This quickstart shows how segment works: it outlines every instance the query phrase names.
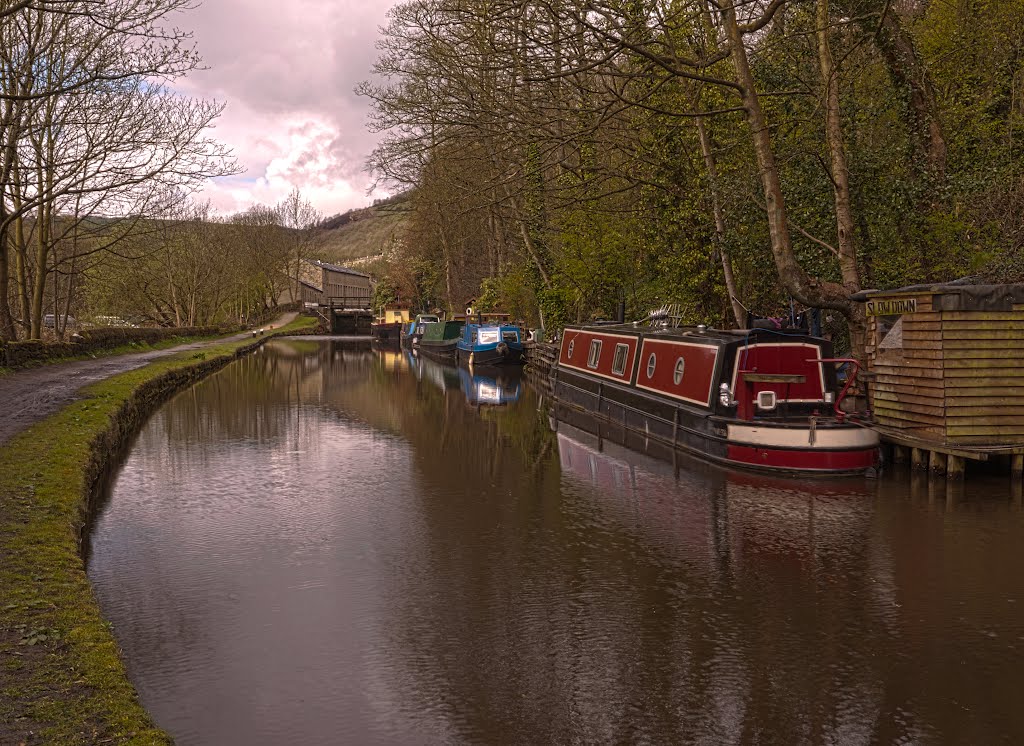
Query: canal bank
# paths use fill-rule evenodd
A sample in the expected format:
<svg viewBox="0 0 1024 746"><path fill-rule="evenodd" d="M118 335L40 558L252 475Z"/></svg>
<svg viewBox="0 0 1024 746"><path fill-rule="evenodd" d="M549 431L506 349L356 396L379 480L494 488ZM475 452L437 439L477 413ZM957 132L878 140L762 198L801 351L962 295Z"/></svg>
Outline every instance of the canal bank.
<svg viewBox="0 0 1024 746"><path fill-rule="evenodd" d="M311 326L310 319L299 319L271 335L210 344L161 359L81 389L81 398L12 437L0 449L0 631L0 743L139 743L170 743L170 739L154 727L140 704L128 679L109 625L102 619L81 559L81 533L88 520L93 488L112 458L118 455L151 412L173 394L264 343L271 336L304 331Z"/></svg>

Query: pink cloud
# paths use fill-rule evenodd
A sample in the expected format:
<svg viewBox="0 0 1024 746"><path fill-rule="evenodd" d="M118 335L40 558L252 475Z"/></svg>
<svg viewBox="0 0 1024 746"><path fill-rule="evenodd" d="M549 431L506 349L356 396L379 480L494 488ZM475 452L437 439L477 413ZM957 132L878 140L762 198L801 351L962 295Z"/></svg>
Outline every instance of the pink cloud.
<svg viewBox="0 0 1024 746"><path fill-rule="evenodd" d="M325 215L368 204L371 198L364 195L371 182L362 167L378 139L364 127L368 113L367 103L352 92L357 84L368 77L377 54L378 28L384 24L389 3L370 0L295 0L285 3L268 0L210 0L176 20L181 27L193 29L195 43L209 69L196 72L177 87L187 94L227 102L226 110L217 124L215 135L232 148L246 172L242 177L215 181L202 194L221 211L231 212L257 202L275 202L297 185Z"/></svg>

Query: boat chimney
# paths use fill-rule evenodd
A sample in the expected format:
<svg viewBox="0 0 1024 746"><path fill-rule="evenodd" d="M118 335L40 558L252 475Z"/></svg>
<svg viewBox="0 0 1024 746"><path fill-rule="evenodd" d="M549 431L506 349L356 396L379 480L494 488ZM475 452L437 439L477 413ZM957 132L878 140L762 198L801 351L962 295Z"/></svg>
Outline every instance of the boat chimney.
<svg viewBox="0 0 1024 746"><path fill-rule="evenodd" d="M621 301L617 304L616 313L616 321L620 324L625 322L625 301Z"/></svg>

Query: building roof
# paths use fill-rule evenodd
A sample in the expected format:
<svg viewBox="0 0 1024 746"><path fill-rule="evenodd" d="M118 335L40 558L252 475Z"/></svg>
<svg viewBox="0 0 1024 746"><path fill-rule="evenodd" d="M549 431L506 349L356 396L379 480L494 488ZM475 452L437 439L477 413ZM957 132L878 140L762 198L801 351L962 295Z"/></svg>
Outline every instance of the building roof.
<svg viewBox="0 0 1024 746"><path fill-rule="evenodd" d="M367 278L369 279L370 275L347 268L320 261L315 261L312 263L329 271L346 274Z"/></svg>
<svg viewBox="0 0 1024 746"><path fill-rule="evenodd" d="M866 301L887 296L934 294L933 309L938 310L958 311L962 310L981 311L1012 311L1014 306L1024 304L1024 284L1019 283L997 284L984 284L975 282L977 278L970 277L945 283L915 285L889 290L864 290L850 297L854 301Z"/></svg>

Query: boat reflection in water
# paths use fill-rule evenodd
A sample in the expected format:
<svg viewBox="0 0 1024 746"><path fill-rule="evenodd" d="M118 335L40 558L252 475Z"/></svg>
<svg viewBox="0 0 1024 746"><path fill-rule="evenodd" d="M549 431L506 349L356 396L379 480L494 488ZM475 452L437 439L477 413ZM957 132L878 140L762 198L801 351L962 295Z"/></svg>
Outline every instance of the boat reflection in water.
<svg viewBox="0 0 1024 746"><path fill-rule="evenodd" d="M445 392L460 390L470 404L477 406L504 406L517 401L520 397L523 387L519 368L499 368L489 367L484 369L460 367L445 364L411 352L406 352L406 359L418 380L431 382Z"/></svg>
<svg viewBox="0 0 1024 746"><path fill-rule="evenodd" d="M403 372L410 369L410 362L412 359L407 352L381 345L375 348L381 363L383 369L390 372Z"/></svg>
<svg viewBox="0 0 1024 746"><path fill-rule="evenodd" d="M478 405L501 406L509 404L518 400L521 392L522 384L518 372L504 374L493 369L489 370L488 374L482 374L476 369L469 369L459 366L458 371L461 387L468 401L472 404Z"/></svg>
<svg viewBox="0 0 1024 746"><path fill-rule="evenodd" d="M602 516L609 536L625 531L641 559L669 579L658 611L673 630L669 643L683 675L677 700L703 704L687 715L700 721L689 725L716 742L741 742L745 724L771 722L778 733L805 732L805 742L842 743L894 742L891 736L905 735L904 726L887 723L886 663L862 653L890 640L895 655L905 634L900 624L892 556L873 538L874 501L863 480L801 480L739 472L711 465L624 430L559 407L550 421L557 435L563 494L578 495L590 511Z"/></svg>
<svg viewBox="0 0 1024 746"><path fill-rule="evenodd" d="M812 566L816 557L830 548L863 545L868 537L872 512L863 480L854 478L823 481L790 479L744 472L718 467L620 427L611 426L568 407L556 406L550 424L557 434L561 468L566 478L587 484L591 491L616 518L662 549L669 545L674 553L685 554L704 563L703 570L722 569L718 562L726 560L735 567L767 555Z"/></svg>

